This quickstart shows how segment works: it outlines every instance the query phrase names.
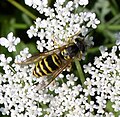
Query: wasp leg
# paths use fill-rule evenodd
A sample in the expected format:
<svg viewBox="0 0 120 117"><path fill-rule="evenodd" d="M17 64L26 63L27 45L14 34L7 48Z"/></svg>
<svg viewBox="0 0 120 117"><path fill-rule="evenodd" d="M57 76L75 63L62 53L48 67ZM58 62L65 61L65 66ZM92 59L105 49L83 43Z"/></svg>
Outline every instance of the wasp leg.
<svg viewBox="0 0 120 117"><path fill-rule="evenodd" d="M73 65L69 64L66 69L69 73L70 71L72 67L72 66Z"/></svg>
<svg viewBox="0 0 120 117"><path fill-rule="evenodd" d="M78 31L73 35L72 35L67 38L72 38L79 35L80 34L80 30Z"/></svg>
<svg viewBox="0 0 120 117"><path fill-rule="evenodd" d="M81 51L77 56L77 57L74 58L79 61L82 59L82 55L83 55Z"/></svg>
<svg viewBox="0 0 120 117"><path fill-rule="evenodd" d="M75 34L68 37L68 43L71 43L75 40L71 40L74 39L72 38L79 35L80 34L80 30L75 33Z"/></svg>
<svg viewBox="0 0 120 117"><path fill-rule="evenodd" d="M60 46L57 42L55 37L53 36L55 35L52 35L52 39L54 43L54 45L60 47Z"/></svg>

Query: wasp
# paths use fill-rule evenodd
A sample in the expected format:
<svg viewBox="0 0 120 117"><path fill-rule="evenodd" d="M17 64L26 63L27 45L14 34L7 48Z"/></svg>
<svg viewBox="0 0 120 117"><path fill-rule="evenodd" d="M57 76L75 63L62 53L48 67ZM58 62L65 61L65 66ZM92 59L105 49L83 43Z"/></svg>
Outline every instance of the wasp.
<svg viewBox="0 0 120 117"><path fill-rule="evenodd" d="M21 64L25 65L29 64L36 63L35 67L33 71L33 75L38 78L43 76L47 76L47 84L45 84L43 83L42 87L45 87L49 85L61 72L69 66L71 65L71 64L74 60L76 58L80 60L81 60L82 56L82 55L85 51L85 47L86 45L84 41L84 40L79 37L76 37L73 42L70 43L55 49L45 52L34 55L24 61L21 61L23 62L17 64Z"/></svg>

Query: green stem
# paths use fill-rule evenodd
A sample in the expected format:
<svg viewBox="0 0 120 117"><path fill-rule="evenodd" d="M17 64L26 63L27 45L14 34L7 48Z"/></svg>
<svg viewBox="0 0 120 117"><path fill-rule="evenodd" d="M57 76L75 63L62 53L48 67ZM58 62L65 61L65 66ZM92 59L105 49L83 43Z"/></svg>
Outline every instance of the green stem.
<svg viewBox="0 0 120 117"><path fill-rule="evenodd" d="M113 24L117 24L115 23L118 22L120 18L120 14L117 14L116 16L111 19L111 20L107 22L107 25Z"/></svg>
<svg viewBox="0 0 120 117"><path fill-rule="evenodd" d="M75 58L75 63L78 73L80 79L83 87L85 88L84 81L85 83L85 78L81 67L80 62L76 59Z"/></svg>
<svg viewBox="0 0 120 117"><path fill-rule="evenodd" d="M110 2L111 4L110 3L111 8L111 11L114 16L116 16L119 12L119 10L117 2L115 0L111 0Z"/></svg>
<svg viewBox="0 0 120 117"><path fill-rule="evenodd" d="M36 16L31 13L31 12L24 8L24 7L14 0L8 0L8 2L9 2L13 5L20 10L25 13L33 19L35 20L36 18Z"/></svg>
<svg viewBox="0 0 120 117"><path fill-rule="evenodd" d="M83 87L85 90L87 88L85 84L84 85L85 79L84 74L79 61L76 59L75 58L75 63L79 76L80 79ZM92 101L91 100L91 98L89 94L88 96L88 102ZM94 113L94 112L93 111L93 113Z"/></svg>
<svg viewBox="0 0 120 117"><path fill-rule="evenodd" d="M13 27L16 28L21 29L25 29L29 26L28 25L22 24L14 24Z"/></svg>
<svg viewBox="0 0 120 117"><path fill-rule="evenodd" d="M114 116L117 117L120 115L120 111L116 112L114 110L112 107L112 106L114 103L109 100L108 99L106 106L106 111L111 112L113 112Z"/></svg>
<svg viewBox="0 0 120 117"><path fill-rule="evenodd" d="M120 25L115 24L117 25L106 25L108 24L104 25L106 24L102 24L98 26L98 31L103 32L105 30L117 31L120 30Z"/></svg>
<svg viewBox="0 0 120 117"><path fill-rule="evenodd" d="M99 47L91 47L93 48L89 48L87 51L87 53L91 54L89 53L95 53L99 51ZM108 44L106 45L102 45L108 48L110 48L114 46L116 44Z"/></svg>
<svg viewBox="0 0 120 117"><path fill-rule="evenodd" d="M120 30L120 25L110 25L106 27L108 28L107 29L115 31L118 30Z"/></svg>

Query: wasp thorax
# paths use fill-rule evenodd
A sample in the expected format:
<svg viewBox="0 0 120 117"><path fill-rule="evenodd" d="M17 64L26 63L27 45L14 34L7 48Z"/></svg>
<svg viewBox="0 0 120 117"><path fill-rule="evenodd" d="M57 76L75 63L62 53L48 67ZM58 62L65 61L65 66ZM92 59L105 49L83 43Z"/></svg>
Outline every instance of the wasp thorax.
<svg viewBox="0 0 120 117"><path fill-rule="evenodd" d="M75 39L76 45L79 49L80 52L81 50L83 54L85 51L86 45L84 41L85 40L81 40L78 38Z"/></svg>

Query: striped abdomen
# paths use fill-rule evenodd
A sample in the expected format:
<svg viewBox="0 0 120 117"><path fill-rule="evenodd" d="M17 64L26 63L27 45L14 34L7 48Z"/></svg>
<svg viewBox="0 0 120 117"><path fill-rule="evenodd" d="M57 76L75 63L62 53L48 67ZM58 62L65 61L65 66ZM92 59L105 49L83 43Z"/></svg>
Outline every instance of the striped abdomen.
<svg viewBox="0 0 120 117"><path fill-rule="evenodd" d="M62 63L62 61L61 61L59 56L57 54L54 54L50 55L40 60L36 65L33 71L33 75L37 77L39 77L51 74L52 73L59 68Z"/></svg>

